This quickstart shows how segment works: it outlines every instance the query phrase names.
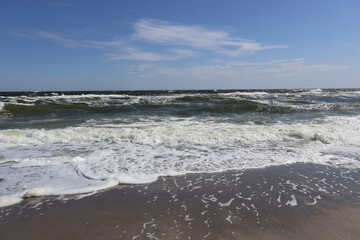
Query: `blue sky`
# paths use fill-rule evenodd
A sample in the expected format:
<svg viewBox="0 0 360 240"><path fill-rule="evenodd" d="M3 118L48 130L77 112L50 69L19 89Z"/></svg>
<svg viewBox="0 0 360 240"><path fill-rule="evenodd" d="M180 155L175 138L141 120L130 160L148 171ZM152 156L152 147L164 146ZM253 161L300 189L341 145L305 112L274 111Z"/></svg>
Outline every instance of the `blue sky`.
<svg viewBox="0 0 360 240"><path fill-rule="evenodd" d="M225 0L220 1L208 0L177 1L143 0L99 1L95 0L79 1L62 1L40 0L27 1L9 0L0 0L0 91L49 90L88 90L207 89L282 88L307 88L360 87L360 1L306 0L302 1L274 0L253 1Z"/></svg>

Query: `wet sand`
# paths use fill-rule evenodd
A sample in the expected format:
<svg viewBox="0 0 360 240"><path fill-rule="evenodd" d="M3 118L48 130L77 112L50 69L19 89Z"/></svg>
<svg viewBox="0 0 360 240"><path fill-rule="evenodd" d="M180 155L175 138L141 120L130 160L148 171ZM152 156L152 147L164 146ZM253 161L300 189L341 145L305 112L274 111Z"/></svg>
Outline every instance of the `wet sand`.
<svg viewBox="0 0 360 240"><path fill-rule="evenodd" d="M312 164L294 164L290 165L242 171L232 171L208 174L190 174L183 176L159 178L156 182L145 185L122 186L79 199L67 197L60 198L31 198L17 205L0 209L0 239L162 239L320 239L360 239L360 170L352 170Z"/></svg>

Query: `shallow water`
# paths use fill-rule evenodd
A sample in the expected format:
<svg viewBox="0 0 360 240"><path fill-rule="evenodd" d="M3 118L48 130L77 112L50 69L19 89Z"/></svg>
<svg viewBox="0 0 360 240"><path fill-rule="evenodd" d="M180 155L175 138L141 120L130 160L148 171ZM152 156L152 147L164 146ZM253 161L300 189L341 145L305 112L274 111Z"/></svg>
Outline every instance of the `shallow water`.
<svg viewBox="0 0 360 240"><path fill-rule="evenodd" d="M177 175L192 172L210 172L254 168L300 162L307 162L354 168L358 168L360 160L360 89L305 89L301 90L242 90L210 91L136 91L88 92L52 92L0 93L0 205L8 205L19 201L24 197L84 193L107 188L122 183L146 183L156 180L158 176Z"/></svg>

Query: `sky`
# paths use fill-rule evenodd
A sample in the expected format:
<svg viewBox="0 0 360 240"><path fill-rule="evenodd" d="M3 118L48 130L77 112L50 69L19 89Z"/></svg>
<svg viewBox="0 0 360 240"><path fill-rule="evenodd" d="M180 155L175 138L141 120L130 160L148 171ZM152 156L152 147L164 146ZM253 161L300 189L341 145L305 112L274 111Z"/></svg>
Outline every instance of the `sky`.
<svg viewBox="0 0 360 240"><path fill-rule="evenodd" d="M0 91L113 90L219 89L313 88L360 88L360 0L304 0L300 1L278 0L183 0L179 1L171 0L75 0L71 1L53 0L0 0Z"/></svg>

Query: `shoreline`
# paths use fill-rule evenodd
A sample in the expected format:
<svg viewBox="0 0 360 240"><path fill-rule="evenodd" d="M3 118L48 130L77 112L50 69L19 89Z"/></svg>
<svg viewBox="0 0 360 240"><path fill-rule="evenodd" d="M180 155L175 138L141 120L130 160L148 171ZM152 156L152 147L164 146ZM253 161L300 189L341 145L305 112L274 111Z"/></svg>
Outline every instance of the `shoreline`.
<svg viewBox="0 0 360 240"><path fill-rule="evenodd" d="M306 163L279 166L239 171L229 171L217 173L190 174L172 177L160 177L156 182L142 185L123 185L82 198L76 197L52 198L29 198L19 204L0 209L0 239L204 239L360 239L360 170L333 167Z"/></svg>

